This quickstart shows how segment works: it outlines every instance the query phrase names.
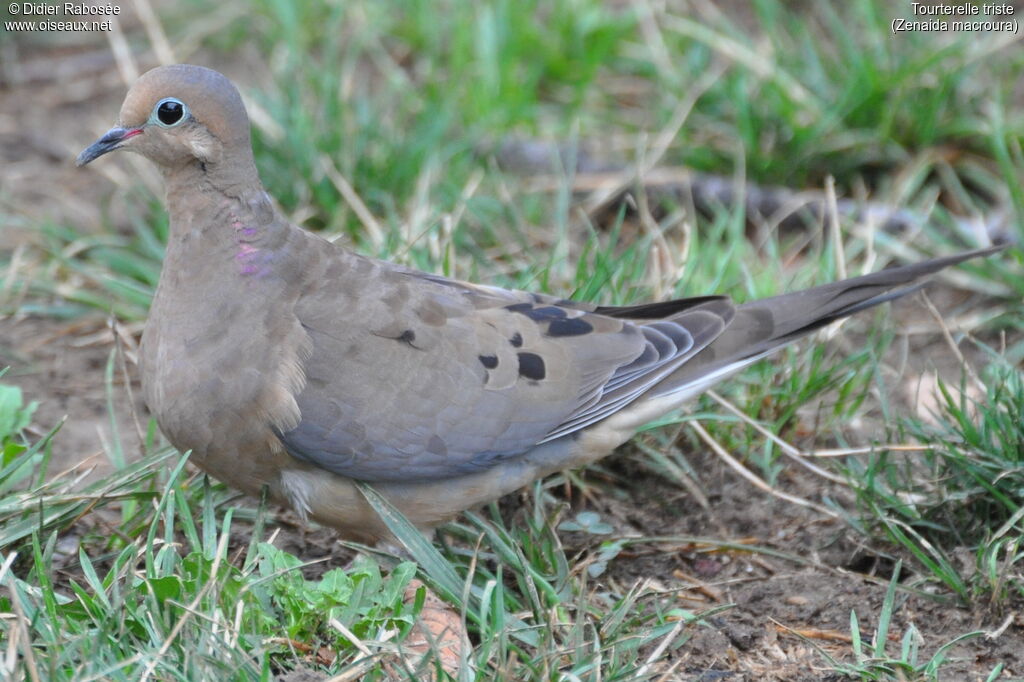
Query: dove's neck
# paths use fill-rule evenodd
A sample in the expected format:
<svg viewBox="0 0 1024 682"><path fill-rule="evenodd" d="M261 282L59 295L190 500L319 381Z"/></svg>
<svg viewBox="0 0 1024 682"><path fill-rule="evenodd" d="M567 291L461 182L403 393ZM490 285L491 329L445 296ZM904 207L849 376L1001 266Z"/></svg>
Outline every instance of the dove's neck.
<svg viewBox="0 0 1024 682"><path fill-rule="evenodd" d="M246 145L230 145L213 152L204 160L193 157L186 162L177 165L159 166L165 180L169 196L200 192L204 193L215 192L230 197L241 197L254 191L263 191L250 146Z"/></svg>
<svg viewBox="0 0 1024 682"><path fill-rule="evenodd" d="M170 230L165 265L169 262L187 270L201 263L208 276L212 270L219 270L226 276L237 275L245 279L266 279L280 269L280 251L285 247L294 228L278 213L264 190L249 157L230 163L204 164L197 162L165 172L167 208L170 214Z"/></svg>

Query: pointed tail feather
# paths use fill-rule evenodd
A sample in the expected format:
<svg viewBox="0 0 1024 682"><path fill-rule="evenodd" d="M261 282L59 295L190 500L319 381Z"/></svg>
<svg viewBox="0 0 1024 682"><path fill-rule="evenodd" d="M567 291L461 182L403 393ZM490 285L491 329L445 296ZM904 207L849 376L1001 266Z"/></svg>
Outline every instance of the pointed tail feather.
<svg viewBox="0 0 1024 682"><path fill-rule="evenodd" d="M834 321L914 292L923 286L927 277L949 266L974 258L990 255L1005 247L995 246L893 268L800 291L746 303L739 306L731 323L718 338L652 389L649 395L655 397L677 392L690 396L761 358Z"/></svg>

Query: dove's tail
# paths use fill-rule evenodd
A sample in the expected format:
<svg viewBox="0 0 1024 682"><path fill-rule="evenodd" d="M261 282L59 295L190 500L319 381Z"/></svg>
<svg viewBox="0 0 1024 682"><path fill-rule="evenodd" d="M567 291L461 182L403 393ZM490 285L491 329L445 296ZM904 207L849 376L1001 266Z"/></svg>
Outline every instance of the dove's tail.
<svg viewBox="0 0 1024 682"><path fill-rule="evenodd" d="M648 396L654 398L671 394L681 401L705 390L722 379L802 337L835 321L863 310L906 295L919 289L929 276L947 267L969 259L986 256L1001 250L1005 246L995 246L893 268L800 291L750 302L737 306L735 316L723 332L710 344L650 390Z"/></svg>

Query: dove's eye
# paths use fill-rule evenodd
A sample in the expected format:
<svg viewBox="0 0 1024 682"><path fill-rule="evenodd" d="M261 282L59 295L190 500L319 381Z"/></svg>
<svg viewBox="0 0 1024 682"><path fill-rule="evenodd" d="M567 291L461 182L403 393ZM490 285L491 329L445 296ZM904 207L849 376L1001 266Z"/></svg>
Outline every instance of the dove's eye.
<svg viewBox="0 0 1024 682"><path fill-rule="evenodd" d="M152 118L155 122L164 127L172 127L177 125L186 119L188 114L188 108L184 103L175 98L170 97L161 100L155 107Z"/></svg>

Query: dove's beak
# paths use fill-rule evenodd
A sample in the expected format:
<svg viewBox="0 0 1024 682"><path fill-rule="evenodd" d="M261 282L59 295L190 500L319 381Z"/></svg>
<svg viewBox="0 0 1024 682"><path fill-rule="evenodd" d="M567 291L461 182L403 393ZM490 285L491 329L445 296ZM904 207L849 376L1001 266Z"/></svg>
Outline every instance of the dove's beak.
<svg viewBox="0 0 1024 682"><path fill-rule="evenodd" d="M103 155L121 148L127 140L143 132L142 128L128 128L116 127L111 129L95 142L80 153L76 160L76 166L83 166Z"/></svg>

